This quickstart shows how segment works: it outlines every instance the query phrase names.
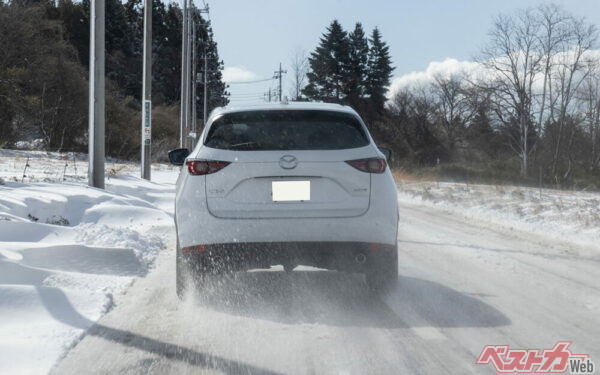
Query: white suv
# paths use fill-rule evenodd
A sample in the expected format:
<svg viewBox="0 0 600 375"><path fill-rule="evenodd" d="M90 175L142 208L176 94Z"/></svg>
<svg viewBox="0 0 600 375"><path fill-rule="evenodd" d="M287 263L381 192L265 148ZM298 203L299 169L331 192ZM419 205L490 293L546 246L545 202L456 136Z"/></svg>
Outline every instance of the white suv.
<svg viewBox="0 0 600 375"><path fill-rule="evenodd" d="M170 163L183 166L177 182L175 205L175 220L177 235L177 292L180 296L189 285L188 278L193 276L200 288L206 274L283 265L285 270L290 271L299 264L335 270L365 273L368 284L375 289L386 288L398 280L397 236L398 220L397 190L385 156L373 141L366 127L356 112L349 107L332 104L310 103L290 103L240 108L223 108L213 111L194 151L179 149L169 152Z"/></svg>

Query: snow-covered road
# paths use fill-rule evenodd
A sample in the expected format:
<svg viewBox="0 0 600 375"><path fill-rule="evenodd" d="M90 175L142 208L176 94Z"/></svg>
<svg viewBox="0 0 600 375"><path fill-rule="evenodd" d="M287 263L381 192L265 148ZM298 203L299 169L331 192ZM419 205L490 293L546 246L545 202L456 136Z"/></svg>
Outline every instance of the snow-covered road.
<svg viewBox="0 0 600 375"><path fill-rule="evenodd" d="M115 307L89 330L84 337L52 371L57 374L105 373L141 374L152 373L300 373L337 374L418 373L429 374L496 373L490 365L476 365L475 361L485 345L504 344L520 348L551 348L559 340L573 341L570 348L573 353L588 353L596 364L600 364L600 253L596 247L557 241L506 227L494 226L431 207L406 202L401 204L399 243L400 279L396 288L384 297L370 295L360 276L302 268L289 275L278 269L238 274L228 279L214 279L210 289L180 304L174 292L174 236L157 258L154 269L144 278L138 279L125 294L115 296ZM55 318L66 324L76 326L89 324L64 298Z"/></svg>
<svg viewBox="0 0 600 375"><path fill-rule="evenodd" d="M85 186L85 155L0 150L0 373L126 373L320 373L343 374L384 373L495 373L491 365L474 364L484 345L509 345L516 348L549 349L558 341L572 341L571 352L587 354L600 366L600 195L596 192L574 192L520 187L398 181L401 213L399 236L400 281L395 289L383 297L372 296L359 276L300 267L289 276L280 269L237 274L229 278L213 279L209 289L181 303L174 293L174 237L172 214L176 170L160 164L153 165L153 182L139 179L139 165L112 160L107 167L107 189L102 191Z"/></svg>

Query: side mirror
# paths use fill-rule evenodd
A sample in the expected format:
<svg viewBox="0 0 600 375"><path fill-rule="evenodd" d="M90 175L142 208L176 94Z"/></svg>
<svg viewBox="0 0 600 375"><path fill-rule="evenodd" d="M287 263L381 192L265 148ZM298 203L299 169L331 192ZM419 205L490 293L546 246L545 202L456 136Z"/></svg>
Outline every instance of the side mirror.
<svg viewBox="0 0 600 375"><path fill-rule="evenodd" d="M390 162L392 157L392 153L391 149L382 147L379 147L379 151L383 153L385 157L387 162L389 163Z"/></svg>
<svg viewBox="0 0 600 375"><path fill-rule="evenodd" d="M168 152L169 161L171 164L180 166L183 165L185 160L190 153L190 151L186 148L182 148L180 149L175 149Z"/></svg>

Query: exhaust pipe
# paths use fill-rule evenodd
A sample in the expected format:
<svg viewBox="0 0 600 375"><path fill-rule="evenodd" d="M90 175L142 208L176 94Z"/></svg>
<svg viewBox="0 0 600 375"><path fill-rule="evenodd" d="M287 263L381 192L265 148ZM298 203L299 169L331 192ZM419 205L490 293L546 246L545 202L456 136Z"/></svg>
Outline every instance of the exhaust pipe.
<svg viewBox="0 0 600 375"><path fill-rule="evenodd" d="M362 265L366 262L366 258L365 254L361 253L359 253L355 255L355 260L357 264Z"/></svg>

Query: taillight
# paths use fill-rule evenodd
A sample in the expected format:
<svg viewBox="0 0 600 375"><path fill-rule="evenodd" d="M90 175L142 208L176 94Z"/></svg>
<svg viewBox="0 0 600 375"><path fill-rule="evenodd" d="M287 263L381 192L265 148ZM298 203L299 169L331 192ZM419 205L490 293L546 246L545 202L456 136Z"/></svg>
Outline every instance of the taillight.
<svg viewBox="0 0 600 375"><path fill-rule="evenodd" d="M386 168L386 163L385 159L375 158L369 158L367 159L361 159L346 161L346 163L363 172L370 173L375 173L380 174L384 172Z"/></svg>
<svg viewBox="0 0 600 375"><path fill-rule="evenodd" d="M220 161L204 160L187 160L186 164L188 168L188 172L192 175L204 175L214 173L222 169L231 163L229 162Z"/></svg>
<svg viewBox="0 0 600 375"><path fill-rule="evenodd" d="M208 245L197 245L193 246L185 247L182 249L184 254L201 254L206 250L207 246Z"/></svg>

